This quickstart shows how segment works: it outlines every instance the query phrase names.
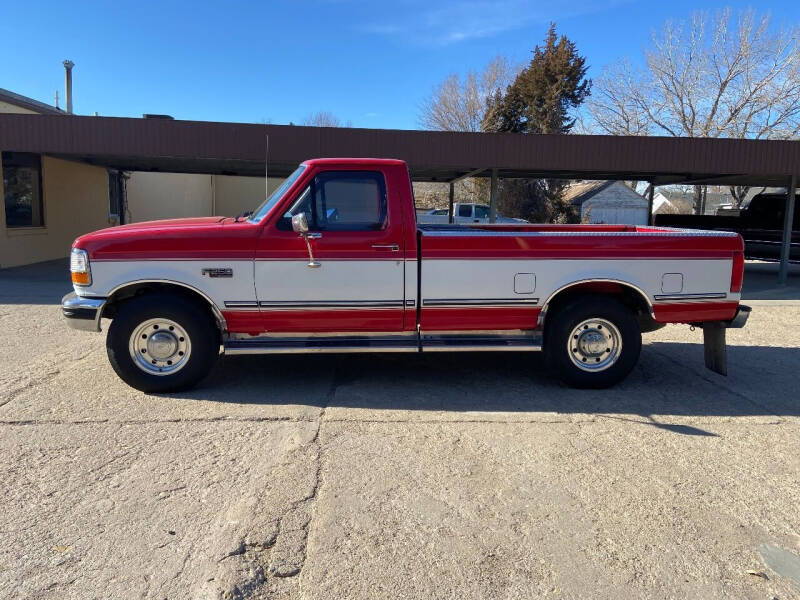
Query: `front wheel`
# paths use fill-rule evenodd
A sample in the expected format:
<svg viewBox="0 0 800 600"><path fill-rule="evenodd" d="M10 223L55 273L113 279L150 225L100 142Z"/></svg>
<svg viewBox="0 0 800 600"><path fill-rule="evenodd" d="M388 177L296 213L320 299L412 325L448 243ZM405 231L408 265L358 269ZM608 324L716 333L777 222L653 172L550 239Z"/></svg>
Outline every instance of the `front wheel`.
<svg viewBox="0 0 800 600"><path fill-rule="evenodd" d="M219 354L219 336L214 322L204 307L197 303L176 296L165 294L150 294L131 299L121 306L109 329L106 344L109 359L114 370L128 385L145 392L170 392L183 390L194 386L210 372Z"/></svg>
<svg viewBox="0 0 800 600"><path fill-rule="evenodd" d="M546 332L545 353L548 366L568 385L579 388L605 388L613 385L625 378L637 363L641 348L641 331L633 313L625 306L610 298L581 297L561 308L554 314Z"/></svg>

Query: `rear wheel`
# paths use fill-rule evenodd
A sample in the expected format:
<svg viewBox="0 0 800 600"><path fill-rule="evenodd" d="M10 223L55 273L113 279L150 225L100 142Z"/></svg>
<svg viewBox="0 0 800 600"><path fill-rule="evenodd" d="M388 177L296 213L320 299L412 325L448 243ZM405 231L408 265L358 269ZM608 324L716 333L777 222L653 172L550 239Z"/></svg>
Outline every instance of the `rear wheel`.
<svg viewBox="0 0 800 600"><path fill-rule="evenodd" d="M194 386L209 373L219 355L219 339L217 327L203 305L181 297L167 294L150 294L131 299L121 306L109 329L106 343L108 356L114 370L128 385L145 392L167 392L184 390Z"/></svg>
<svg viewBox="0 0 800 600"><path fill-rule="evenodd" d="M637 320L629 309L611 298L586 296L575 300L557 310L547 327L545 343L545 353L548 366L568 385L579 388L605 388L613 385L625 378L635 366L641 350L641 333Z"/></svg>

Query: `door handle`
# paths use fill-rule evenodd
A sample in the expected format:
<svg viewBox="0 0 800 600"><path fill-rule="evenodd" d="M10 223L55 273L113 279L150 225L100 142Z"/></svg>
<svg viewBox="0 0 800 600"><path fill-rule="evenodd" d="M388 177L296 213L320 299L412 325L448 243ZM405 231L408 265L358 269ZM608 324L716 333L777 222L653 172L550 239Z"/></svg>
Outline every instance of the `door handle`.
<svg viewBox="0 0 800 600"><path fill-rule="evenodd" d="M399 251L399 244L372 244L371 246L373 249L385 251Z"/></svg>
<svg viewBox="0 0 800 600"><path fill-rule="evenodd" d="M310 239L318 239L322 238L322 233L318 232L311 232L307 233L307 238Z"/></svg>

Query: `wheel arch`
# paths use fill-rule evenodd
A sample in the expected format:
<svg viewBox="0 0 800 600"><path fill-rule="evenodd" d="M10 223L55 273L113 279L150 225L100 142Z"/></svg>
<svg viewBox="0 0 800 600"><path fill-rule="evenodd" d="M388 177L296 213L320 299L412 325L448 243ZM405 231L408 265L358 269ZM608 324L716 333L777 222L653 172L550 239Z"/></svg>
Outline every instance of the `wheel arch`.
<svg viewBox="0 0 800 600"><path fill-rule="evenodd" d="M103 312L99 317L114 318L118 307L127 300L148 293L171 293L190 298L205 306L215 321L221 333L227 330L227 323L221 311L214 301L205 293L193 286L177 281L165 279L149 279L128 282L118 285L109 292L106 303L103 308Z"/></svg>
<svg viewBox="0 0 800 600"><path fill-rule="evenodd" d="M653 304L648 296L639 286L624 280L604 278L592 278L570 282L558 288L546 299L538 318L538 327L544 331L546 327L548 314L554 314L558 309L577 297L591 295L601 295L614 297L633 311L643 332L656 330L664 326L654 320Z"/></svg>

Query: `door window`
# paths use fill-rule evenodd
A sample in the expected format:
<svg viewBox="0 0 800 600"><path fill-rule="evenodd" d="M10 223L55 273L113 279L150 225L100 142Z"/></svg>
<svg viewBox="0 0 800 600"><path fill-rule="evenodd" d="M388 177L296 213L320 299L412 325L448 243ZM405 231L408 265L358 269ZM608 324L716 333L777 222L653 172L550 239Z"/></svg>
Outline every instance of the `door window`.
<svg viewBox="0 0 800 600"><path fill-rule="evenodd" d="M476 205L475 208L475 219L489 219L489 207L484 205Z"/></svg>
<svg viewBox="0 0 800 600"><path fill-rule="evenodd" d="M467 217L467 218L471 217L472 213L472 205L460 205L458 211L458 216L461 217Z"/></svg>
<svg viewBox="0 0 800 600"><path fill-rule="evenodd" d="M387 205L384 179L382 173L369 171L326 171L316 176L310 185L303 190L295 203L279 222L279 228L291 230L291 217L302 212L306 214L310 231L356 231L379 230L385 228L387 221Z"/></svg>

